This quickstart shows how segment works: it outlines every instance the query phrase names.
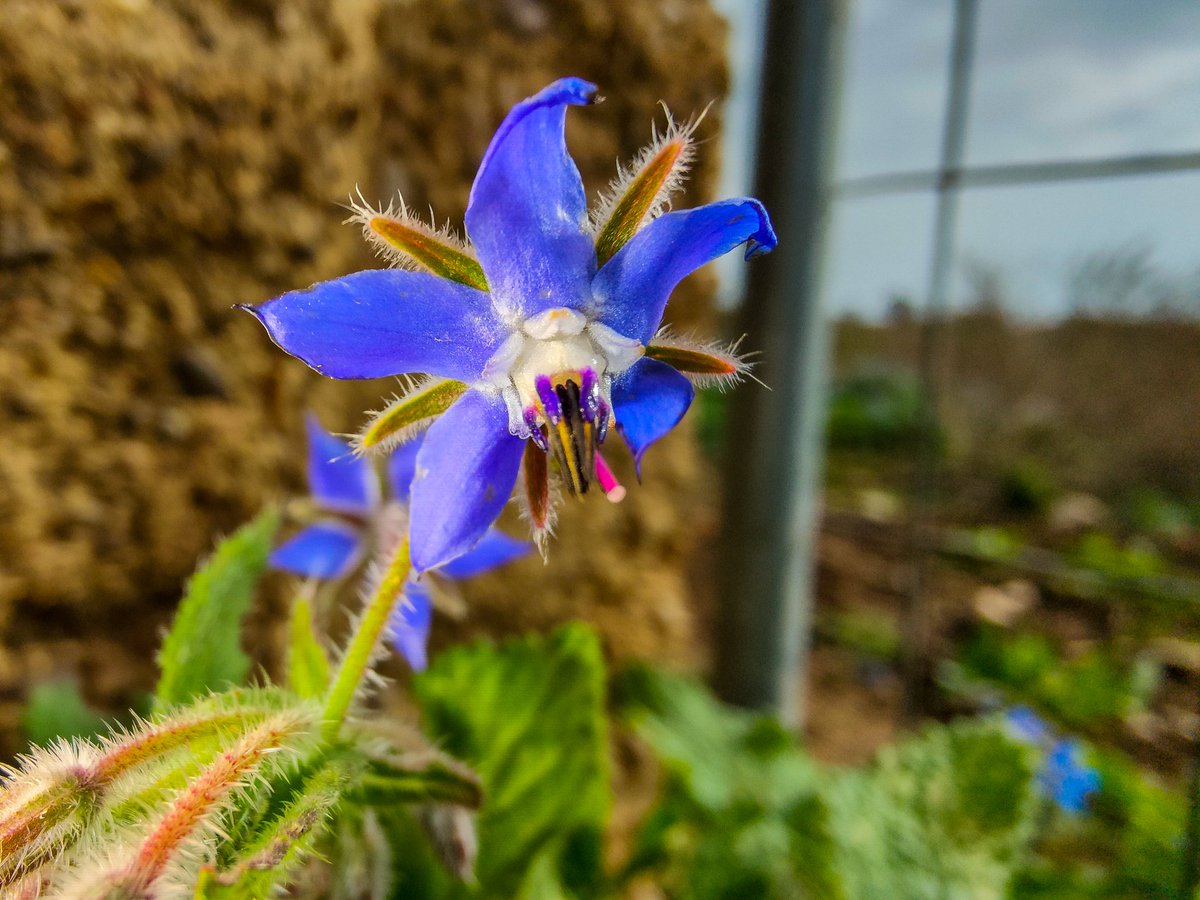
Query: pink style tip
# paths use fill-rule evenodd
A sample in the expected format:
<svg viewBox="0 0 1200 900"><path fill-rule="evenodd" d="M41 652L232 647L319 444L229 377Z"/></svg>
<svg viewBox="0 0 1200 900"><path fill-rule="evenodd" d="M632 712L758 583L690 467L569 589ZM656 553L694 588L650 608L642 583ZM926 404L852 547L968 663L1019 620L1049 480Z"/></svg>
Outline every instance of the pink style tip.
<svg viewBox="0 0 1200 900"><path fill-rule="evenodd" d="M597 479L608 500L614 504L622 501L626 495L626 489L620 483L598 450L595 454L595 470Z"/></svg>

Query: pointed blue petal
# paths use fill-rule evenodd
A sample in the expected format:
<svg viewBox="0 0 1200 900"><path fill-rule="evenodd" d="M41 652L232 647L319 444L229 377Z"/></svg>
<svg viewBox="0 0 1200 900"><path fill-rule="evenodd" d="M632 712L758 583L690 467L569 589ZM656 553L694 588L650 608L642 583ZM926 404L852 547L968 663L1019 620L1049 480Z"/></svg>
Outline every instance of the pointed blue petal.
<svg viewBox="0 0 1200 900"><path fill-rule="evenodd" d="M417 456L425 435L421 435L397 447L389 456L387 464L391 500L401 503L408 503L411 485L415 470Z"/></svg>
<svg viewBox="0 0 1200 900"><path fill-rule="evenodd" d="M411 580L406 584L403 594L391 614L388 624L388 637L395 648L405 659L413 671L420 672L427 668L427 647L432 619L432 599L426 587L421 583Z"/></svg>
<svg viewBox="0 0 1200 900"><path fill-rule="evenodd" d="M1031 743L1040 744L1046 741L1050 734L1049 726L1028 706L1018 705L1008 710L1005 716L1005 721L1012 734L1019 739Z"/></svg>
<svg viewBox="0 0 1200 900"><path fill-rule="evenodd" d="M680 421L690 405L694 395L694 388L689 380L672 367L658 360L643 357L614 383L612 394L613 408L617 428L633 453L635 466L640 479L642 457L650 445L666 434Z"/></svg>
<svg viewBox="0 0 1200 900"><path fill-rule="evenodd" d="M272 552L269 557L269 564L272 568L318 579L336 578L348 573L358 558L361 540L360 534L349 525L332 522L323 522L305 528Z"/></svg>
<svg viewBox="0 0 1200 900"><path fill-rule="evenodd" d="M282 295L257 307L242 307L257 317L278 346L326 376L343 379L374 378L416 372L463 380L473 380L508 333L495 316L486 292L426 273L387 269L367 270Z"/></svg>
<svg viewBox="0 0 1200 900"><path fill-rule="evenodd" d="M533 551L534 546L531 542L514 538L495 528L490 528L476 546L464 554L444 565L438 570L439 574L455 579L465 579L486 572L529 554Z"/></svg>
<svg viewBox="0 0 1200 900"><path fill-rule="evenodd" d="M631 238L597 273L592 284L595 305L592 312L602 322L625 336L647 344L659 327L669 296L680 280L704 264L747 242L746 258L774 249L777 240L765 210L757 200L737 199L714 203L694 209L667 213L652 221Z"/></svg>
<svg viewBox="0 0 1200 900"><path fill-rule="evenodd" d="M596 266L594 242L588 231L588 213L583 183L565 144L564 129L566 106L591 103L596 87L576 77L559 80L513 108L495 133L473 184L465 219L466 228L486 275L492 297L502 316L528 316L552 307L582 308L589 296L589 283Z"/></svg>
<svg viewBox="0 0 1200 900"><path fill-rule="evenodd" d="M347 444L324 430L314 414L308 413L306 424L309 450L308 467L308 478L311 494L321 507L328 510L366 516L376 507L379 501L379 482L369 459L355 456Z"/></svg>
<svg viewBox="0 0 1200 900"><path fill-rule="evenodd" d="M438 567L472 549L495 520L512 494L525 442L509 433L507 410L503 400L486 396L477 390L469 390L430 426L417 457L416 472L411 488L410 525L411 559L416 572Z"/></svg>

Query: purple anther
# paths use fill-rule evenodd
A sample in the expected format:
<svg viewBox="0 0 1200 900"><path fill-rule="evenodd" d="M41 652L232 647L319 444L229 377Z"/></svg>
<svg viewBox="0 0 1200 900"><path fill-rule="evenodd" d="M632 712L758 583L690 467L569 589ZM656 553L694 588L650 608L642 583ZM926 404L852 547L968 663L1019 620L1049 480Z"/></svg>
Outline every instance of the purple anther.
<svg viewBox="0 0 1200 900"><path fill-rule="evenodd" d="M582 410L584 417L587 421L595 421L599 407L600 397L598 381L594 370L588 368L581 370L581 390Z"/></svg>
<svg viewBox="0 0 1200 900"><path fill-rule="evenodd" d="M609 428L609 418L610 412L607 403L602 399L597 398L596 422L597 444L603 444Z"/></svg>
<svg viewBox="0 0 1200 900"><path fill-rule="evenodd" d="M544 451L548 451L548 445L545 437L537 420L538 413L534 407L527 407L524 412L524 420L530 431L530 437L538 448Z"/></svg>
<svg viewBox="0 0 1200 900"><path fill-rule="evenodd" d="M541 401L545 415L551 425L557 425L562 419L561 405L549 377L545 375L540 375L535 378L535 388Z"/></svg>

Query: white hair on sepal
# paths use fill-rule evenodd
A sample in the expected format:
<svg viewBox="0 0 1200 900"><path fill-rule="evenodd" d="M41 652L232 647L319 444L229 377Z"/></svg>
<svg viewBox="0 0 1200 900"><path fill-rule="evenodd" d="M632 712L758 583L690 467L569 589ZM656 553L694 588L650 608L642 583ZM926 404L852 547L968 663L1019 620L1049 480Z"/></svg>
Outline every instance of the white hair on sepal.
<svg viewBox="0 0 1200 900"><path fill-rule="evenodd" d="M728 371L690 371L679 367L680 372L698 388L714 388L723 392L740 383L745 377L770 388L751 372L757 361L751 357L759 355L759 351L740 352L740 347L745 339L745 334L730 343L700 339L690 335L682 336L675 335L668 326L664 326L651 341L646 355L656 358L653 348L657 347L705 356L721 364Z"/></svg>
<svg viewBox="0 0 1200 900"><path fill-rule="evenodd" d="M342 224L360 224L364 239L371 245L378 257L388 262L390 267L411 270L422 271L426 268L410 255L388 241L372 227L371 222L377 218L390 219L425 236L444 244L474 259L475 255L472 246L447 222L438 227L431 206L428 223L410 211L401 195L384 206L373 206L365 200L360 189L357 185L355 190L349 197L349 203L343 206L352 213Z"/></svg>
<svg viewBox="0 0 1200 900"><path fill-rule="evenodd" d="M426 417L400 427L383 439L369 446L364 445L365 437L377 422L386 417L397 407L410 402L418 395L448 380L443 378L425 375L403 375L398 377L400 387L383 408L367 411L368 422L357 434L341 435L349 441L353 454L360 457L376 455L385 456L401 445L407 443L429 428L440 414Z"/></svg>
<svg viewBox="0 0 1200 900"><path fill-rule="evenodd" d="M681 124L675 121L665 103L659 102L666 116L666 126L660 135L657 123L653 125L651 143L641 149L632 162L627 166L617 161L617 173L605 190L600 192L598 202L590 214L590 228L594 235L599 234L632 184L650 162L672 141L682 141L682 147L665 181L659 188L653 201L642 220L642 226L669 209L672 198L683 186L694 159L696 142L693 136L696 129L708 113L711 103L698 115Z"/></svg>

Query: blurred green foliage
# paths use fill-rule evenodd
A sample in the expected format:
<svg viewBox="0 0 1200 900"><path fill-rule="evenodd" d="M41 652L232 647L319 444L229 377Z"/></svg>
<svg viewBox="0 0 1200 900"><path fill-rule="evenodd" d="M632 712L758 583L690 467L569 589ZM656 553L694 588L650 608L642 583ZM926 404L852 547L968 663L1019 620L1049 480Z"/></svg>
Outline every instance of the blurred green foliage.
<svg viewBox="0 0 1200 900"><path fill-rule="evenodd" d="M76 682L69 680L47 682L36 686L31 691L21 717L23 732L31 745L46 746L61 738L94 738L106 734L108 729L102 716L87 705Z"/></svg>
<svg viewBox="0 0 1200 900"><path fill-rule="evenodd" d="M998 487L1001 502L1006 509L1019 514L1040 516L1046 513L1059 492L1059 487L1051 471L1036 459L1026 458L1014 462L1000 473Z"/></svg>
<svg viewBox="0 0 1200 900"><path fill-rule="evenodd" d="M829 402L827 441L832 449L843 449L884 451L912 447L920 437L922 420L922 401L919 387L912 377L882 375L860 375L847 378L834 385Z"/></svg>
<svg viewBox="0 0 1200 900"><path fill-rule="evenodd" d="M1151 537L1177 540L1200 528L1200 503L1186 503L1157 489L1147 488L1132 492L1122 505L1122 512L1132 528Z"/></svg>
<svg viewBox="0 0 1200 900"><path fill-rule="evenodd" d="M1154 547L1147 542L1132 542L1126 546L1119 544L1110 534L1102 532L1091 532L1081 537L1071 556L1076 565L1095 571L1108 579L1118 582L1132 582L1165 574L1168 568L1166 563Z"/></svg>
<svg viewBox="0 0 1200 900"><path fill-rule="evenodd" d="M1101 788L1092 800L1092 813L1082 818L1060 815L1045 819L1032 857L1015 882L1012 895L1019 900L1070 898L1089 900L1104 898L1163 898L1178 898L1183 858L1186 805L1182 792L1169 790L1148 777L1120 752L1091 748L1088 762L1099 771Z"/></svg>
<svg viewBox="0 0 1200 900"><path fill-rule="evenodd" d="M897 621L875 611L861 611L849 610L825 616L817 625L818 633L839 646L846 647L882 661L891 661L897 659L901 653L902 637Z"/></svg>
<svg viewBox="0 0 1200 900"><path fill-rule="evenodd" d="M201 877L198 897L258 896L315 854L334 861L341 896L366 884L382 885L383 895L437 898L512 897L524 900L622 897L633 881L648 877L674 900L721 898L928 898L1171 897L1180 875L1185 804L1182 795L1155 784L1119 753L1089 750L1088 760L1101 771L1102 787L1083 818L1058 813L1033 786L1041 754L988 719L929 725L856 770L818 765L774 718L724 707L695 682L639 666L615 677L607 708L650 747L664 771L659 795L639 828L631 855L620 871L605 872L602 849L612 799L604 665L598 639L589 628L575 624L546 637L460 647L436 657L430 670L414 679L413 690L432 738L476 768L486 798L477 818L479 849L475 881L459 882L444 870L471 833L472 782L442 751L398 756L380 747L382 731L360 750L348 745L310 755L255 781L255 801L222 822L227 839ZM1063 720L1117 716L1137 693L1136 678L1099 654L1063 661L1051 643L1034 635L1009 635L989 627L968 642L963 667L1031 694ZM285 692L231 694L261 715L293 706ZM252 862L277 845L288 852L283 867L259 870ZM56 700L63 711L87 711L70 688ZM329 829L297 830L316 810L329 819ZM1084 683L1107 685L1092 700L1073 692ZM30 712L56 701L47 691ZM241 872L234 882L218 872Z"/></svg>
<svg viewBox="0 0 1200 900"><path fill-rule="evenodd" d="M773 719L723 707L695 683L639 667L624 674L615 684L617 715L649 743L667 772L661 799L644 825L627 875L651 871L673 898L795 897L848 898L868 897L917 898L940 896L1001 897L1022 861L1033 830L1034 799L1031 784L1037 756L990 723L974 722L931 727L900 745L885 750L871 767L858 771L829 770L817 765Z"/></svg>
<svg viewBox="0 0 1200 900"><path fill-rule="evenodd" d="M1056 720L1073 728L1093 731L1119 722L1131 713L1144 709L1158 687L1160 676L1158 667L1148 659L1140 659L1131 664L1122 664L1105 647L1096 647L1067 660L1050 639L1038 633L1015 633L983 623L961 643L956 661L944 668L943 685L959 692L978 693L977 681L1000 688L1008 702L1029 703L1046 711Z"/></svg>
<svg viewBox="0 0 1200 900"><path fill-rule="evenodd" d="M982 561L1000 563L1010 563L1016 560L1025 546L1023 538L1013 530L999 527L984 526L972 530L965 535L967 545L964 549L972 556Z"/></svg>
<svg viewBox="0 0 1200 900"><path fill-rule="evenodd" d="M728 442L728 414L729 394L715 388L697 390L692 417L695 422L698 439L703 450L712 457L721 457Z"/></svg>

